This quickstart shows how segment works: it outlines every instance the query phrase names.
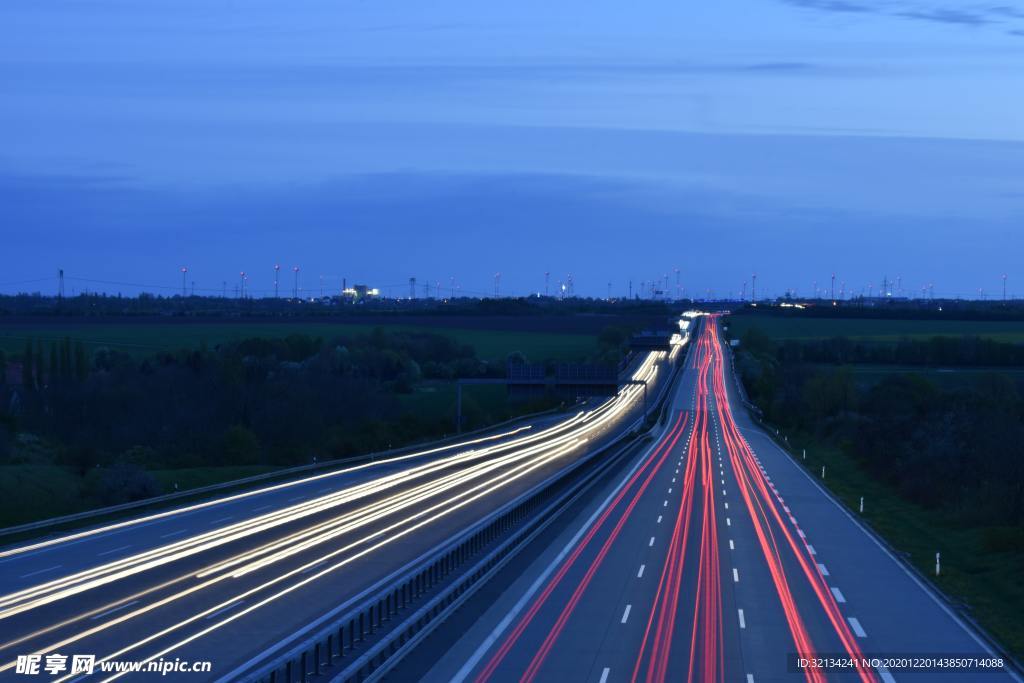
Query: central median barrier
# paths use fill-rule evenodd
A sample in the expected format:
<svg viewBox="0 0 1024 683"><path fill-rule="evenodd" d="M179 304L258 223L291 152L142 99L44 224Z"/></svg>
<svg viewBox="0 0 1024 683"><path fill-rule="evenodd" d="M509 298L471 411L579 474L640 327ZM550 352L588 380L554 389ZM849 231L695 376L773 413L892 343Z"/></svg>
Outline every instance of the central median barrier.
<svg viewBox="0 0 1024 683"><path fill-rule="evenodd" d="M217 679L221 683L240 680L264 683L297 683L314 679L345 683L377 680L388 672L410 651L560 515L633 452L650 441L668 415L667 400L690 356L688 352L672 364L653 404L612 441L557 472L420 557L322 615L317 620ZM653 415L655 424L650 427L648 421Z"/></svg>

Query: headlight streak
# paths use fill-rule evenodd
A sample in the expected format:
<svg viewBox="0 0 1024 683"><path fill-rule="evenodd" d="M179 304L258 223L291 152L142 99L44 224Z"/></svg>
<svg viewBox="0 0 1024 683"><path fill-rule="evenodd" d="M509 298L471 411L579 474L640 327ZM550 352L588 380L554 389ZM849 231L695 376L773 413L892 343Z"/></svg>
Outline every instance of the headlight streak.
<svg viewBox="0 0 1024 683"><path fill-rule="evenodd" d="M439 452L504 438L531 429L533 425L527 425L509 431L404 455L372 462L259 489L245 492L189 506L84 531L2 551L0 551L0 559L63 543L139 524L209 507L327 478L342 475L372 467L425 456Z"/></svg>
<svg viewBox="0 0 1024 683"><path fill-rule="evenodd" d="M189 636L142 660L146 664L209 633L352 562L369 553L395 541L430 523L442 518L503 486L505 482L488 486L476 495L450 506L445 506L441 512L428 519L421 521L394 535L356 553L229 616L224 619ZM130 651L247 597L297 574L310 567L319 564L343 551L338 550L272 579L258 586L123 648L102 658L98 658L97 662L118 658ZM534 463L511 480L517 479L572 450L577 444L571 444ZM125 674L120 673L103 680L112 681ZM54 683L69 680L72 674L58 679Z"/></svg>
<svg viewBox="0 0 1024 683"><path fill-rule="evenodd" d="M461 461L482 458L494 451L507 450L510 444L477 450L472 450L396 473L384 476L326 496L179 541L68 576L0 597L0 607L18 605L0 612L0 619L154 568L246 537L382 491L457 464ZM558 432L582 421L582 412L562 424L513 442L511 446L521 445ZM47 597L25 602L30 599L49 592Z"/></svg>
<svg viewBox="0 0 1024 683"><path fill-rule="evenodd" d="M464 485L468 479L487 474L495 469L532 456L538 457L534 462L521 465L499 476L497 484L490 480L485 491L453 505L448 500L390 526L387 530L393 530L440 507L447 507L444 511L367 548L282 592L277 597L305 584L411 532L519 478L578 447L587 440L583 435L595 433L630 407L638 398L643 388L633 385L623 389L613 398L590 411L579 413L573 418L541 432L503 444L450 456L440 461L425 464L371 481L325 497L156 549L69 577L4 596L0 604L10 605L18 600L24 600L61 586L71 586L58 592L58 596L51 594L32 603L32 607L48 603L60 598L165 563L161 554L172 553L173 559L179 559L274 526L368 495L457 464L456 460L474 460L494 452L498 453L529 443L550 439L534 447L508 454L488 463L477 463L463 470L396 495L386 501L380 501L348 515L349 526L342 531L337 528L338 520L319 525L319 530L333 524L332 538L376 520L458 485ZM255 563L251 566L204 582L144 607L122 615L66 639L41 651L48 651L128 620L139 615L207 587L229 576L240 576L294 554L290 552L283 552ZM382 531L363 538L341 549L304 565L254 589L259 590L318 564L340 553L367 542L387 531ZM657 362L665 358L665 352L649 353L632 377L653 381L658 372ZM253 555L264 554L274 547L281 547L278 542L269 544L260 550L241 555L241 561L251 560ZM164 588L195 574L193 572L153 588L149 588L136 595L145 595L156 589ZM116 571L122 569L122 573L72 585L76 580L80 582L103 572ZM455 447L451 446L396 458L392 460L405 459ZM0 614L4 616L23 611L27 602ZM97 608L77 617L78 619L100 613L107 608ZM455 501L469 496L470 492L464 492L450 499ZM32 547L37 547L71 539L66 537ZM118 599L110 605L124 604L133 598ZM307 481L337 474L329 473L307 479ZM302 549L307 549L318 543L309 541ZM66 625L76 619L62 621L58 626ZM549 438L566 431L570 432L554 439ZM139 520L109 527L127 526ZM135 647L152 639L151 637L130 647ZM171 628L176 628L195 619L193 618ZM566 445L552 452L552 448L562 444ZM210 574L206 569L197 578ZM0 668L0 672L10 668L11 664ZM135 563L126 573L123 568ZM214 564L212 570L225 568ZM397 503L398 499L405 499L405 504ZM522 428L508 433L513 434L526 428ZM176 510L171 514L178 514L183 510ZM227 603L238 601L238 596ZM190 509L207 506L203 504ZM211 611L224 607L219 605ZM362 514L362 520L355 519ZM53 628L36 632L42 633ZM24 638L12 642L22 642Z"/></svg>
<svg viewBox="0 0 1024 683"><path fill-rule="evenodd" d="M147 638L119 652L111 654L108 658L114 658L133 648L206 616L268 587L306 570L363 543L370 537L366 537L306 563L279 576L204 610L177 624ZM114 625L122 623L230 578L231 574L223 574L195 586L190 587L178 593L161 599L156 602L119 616L112 620L60 641L39 649L38 653L50 652L89 635L93 635ZM522 471L516 476L495 484L491 482L478 486L488 486L487 493L544 465L580 445L582 441L570 443L570 444L549 454L544 458L530 463L530 470ZM400 538L425 523L420 523L384 541L353 555L330 568L311 577L315 578L344 565L364 555L368 552ZM472 501L465 501L446 510L426 523L440 518ZM0 673L14 666L13 661L0 668ZM449 502L445 501L439 507L447 507Z"/></svg>

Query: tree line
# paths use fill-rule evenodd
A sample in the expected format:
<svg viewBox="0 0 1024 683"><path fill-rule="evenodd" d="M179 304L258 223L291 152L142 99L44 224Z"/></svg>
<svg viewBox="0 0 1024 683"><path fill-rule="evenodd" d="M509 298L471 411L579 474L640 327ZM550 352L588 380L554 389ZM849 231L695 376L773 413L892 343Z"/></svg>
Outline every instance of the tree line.
<svg viewBox="0 0 1024 683"><path fill-rule="evenodd" d="M1024 524L1024 400L1019 382L998 373L972 373L970 381L947 387L918 372L895 372L872 384L857 383L847 364L861 362L917 365L1008 366L1021 356L1020 346L967 337L901 341L885 351L844 339L777 343L754 327L742 336L736 364L751 400L761 409L769 422L839 449L858 461L874 478L886 482L903 497L921 505L943 509L968 522L996 525Z"/></svg>
<svg viewBox="0 0 1024 683"><path fill-rule="evenodd" d="M473 348L442 335L420 332L390 332L379 328L369 333L326 340L301 334L278 339L255 338L139 357L103 347L89 355L82 344L67 339L50 343L29 341L17 363L21 370L20 382L0 384L0 464L55 464L69 468L92 481L90 494L101 504L153 495L158 487L149 470L218 466L253 465L283 466L374 451L452 432L453 416L443 411L409 411L401 402L422 380L503 375L504 367L478 359ZM506 418L507 407L480 406L467 394L463 406L467 429ZM0 355L0 378L13 362ZM546 407L555 399L534 399Z"/></svg>

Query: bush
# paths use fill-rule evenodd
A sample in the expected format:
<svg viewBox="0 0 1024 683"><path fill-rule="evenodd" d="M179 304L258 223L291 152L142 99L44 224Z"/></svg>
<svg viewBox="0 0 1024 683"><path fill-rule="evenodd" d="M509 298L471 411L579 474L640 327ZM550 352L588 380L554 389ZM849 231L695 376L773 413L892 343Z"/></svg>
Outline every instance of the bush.
<svg viewBox="0 0 1024 683"><path fill-rule="evenodd" d="M227 429L224 434L221 447L224 464L233 465L247 465L259 463L261 450L258 438L248 429L242 426L235 425Z"/></svg>
<svg viewBox="0 0 1024 683"><path fill-rule="evenodd" d="M154 496L160 493L160 488L156 478L136 464L119 461L110 467L93 469L86 478L86 487L101 504L106 506L135 501Z"/></svg>

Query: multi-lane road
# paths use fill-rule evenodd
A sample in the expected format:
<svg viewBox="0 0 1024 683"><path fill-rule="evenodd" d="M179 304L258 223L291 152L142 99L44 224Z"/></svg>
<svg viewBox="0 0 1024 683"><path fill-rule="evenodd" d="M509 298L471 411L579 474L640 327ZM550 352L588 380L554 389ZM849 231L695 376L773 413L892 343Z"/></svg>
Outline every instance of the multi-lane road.
<svg viewBox="0 0 1024 683"><path fill-rule="evenodd" d="M994 654L983 640L762 431L743 412L717 320L703 327L673 402L673 415L657 440L585 506L502 591L494 590L492 605L430 666L420 665L415 676L431 681L590 681L598 683L625 681L932 681L1019 681L1014 673L989 671ZM829 658L829 669L801 666L798 655L818 664ZM914 657L925 672L906 671ZM929 660L961 656L965 661Z"/></svg>
<svg viewBox="0 0 1024 683"><path fill-rule="evenodd" d="M0 550L0 679L16 677L18 655L95 655L98 661L138 662L179 659L190 662L212 661L211 673L182 677L186 680L237 680L254 662L282 648L329 611L358 598L497 507L599 449L636 422L644 406L644 385L630 383L612 398L561 420L519 427L493 435L161 513ZM663 386L678 352L654 351L639 358L631 378L652 387ZM79 677L66 670L50 680L71 680ZM115 677L96 673L97 680Z"/></svg>
<svg viewBox="0 0 1024 683"><path fill-rule="evenodd" d="M983 639L749 419L741 404L716 316L704 324L689 353L654 351L635 366L632 378L671 388L666 419L649 446L631 451L473 597L475 607L460 611L385 676L388 680L485 681L766 681L1021 680L1007 670L986 671L984 664L997 657ZM0 550L0 679L18 680L17 655L95 654L100 661L211 660L212 671L178 676L182 680L243 681L257 662L290 647L309 625L365 595L496 508L594 454L637 422L644 387L630 383L615 397L567 418L523 426L473 440ZM674 362L687 362L674 385L665 383ZM925 673L905 671L914 658L924 658ZM68 671L48 680L78 679ZM108 671L89 680L119 678Z"/></svg>

